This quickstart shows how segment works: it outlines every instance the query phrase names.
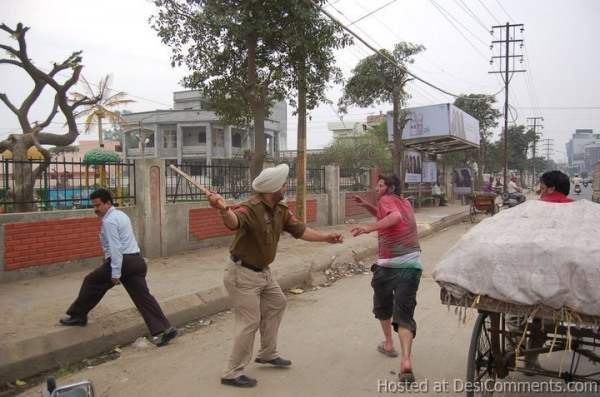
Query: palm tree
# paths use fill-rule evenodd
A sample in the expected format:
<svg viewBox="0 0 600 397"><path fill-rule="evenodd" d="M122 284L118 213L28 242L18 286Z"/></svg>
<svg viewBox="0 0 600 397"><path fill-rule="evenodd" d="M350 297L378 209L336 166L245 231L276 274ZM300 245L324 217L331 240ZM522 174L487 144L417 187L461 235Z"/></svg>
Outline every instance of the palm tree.
<svg viewBox="0 0 600 397"><path fill-rule="evenodd" d="M127 98L126 92L120 92L110 95L111 90L109 86L111 79L111 75L107 75L103 78L101 78L96 90L93 89L91 84L82 76L84 93L74 92L71 96L72 101L76 101L84 97L93 97L102 98L96 103L75 114L75 118L85 117L84 123L85 127L84 131L89 132L93 124L98 124L99 147L103 148L102 120L106 118L111 124L115 128L125 122L119 111L113 108L129 103L134 102L134 100Z"/></svg>

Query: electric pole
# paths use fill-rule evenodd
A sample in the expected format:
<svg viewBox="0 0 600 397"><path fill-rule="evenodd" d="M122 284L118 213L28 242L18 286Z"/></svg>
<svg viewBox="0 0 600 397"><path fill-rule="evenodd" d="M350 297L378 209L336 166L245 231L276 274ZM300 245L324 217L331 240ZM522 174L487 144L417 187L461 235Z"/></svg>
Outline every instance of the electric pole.
<svg viewBox="0 0 600 397"><path fill-rule="evenodd" d="M543 140L543 146L546 154L546 158L549 162L550 158L550 157L553 152L553 140L552 138L548 138Z"/></svg>
<svg viewBox="0 0 600 397"><path fill-rule="evenodd" d="M527 117L528 122L533 121L533 125L529 123L529 127L533 130L534 136L533 135L532 154L533 159L532 164L532 186L534 186L536 182L536 153L537 141L541 134L538 135L537 130L538 127L543 128L543 125L538 124L538 121L544 121L543 117Z"/></svg>
<svg viewBox="0 0 600 397"><path fill-rule="evenodd" d="M521 65L523 62L523 53L518 54L523 46L523 40L515 38L518 29L521 34L524 30L524 24L511 24L507 22L505 25L492 26L490 33L494 36L495 32L499 31L499 40L493 40L490 48L492 51L497 43L499 49L498 54L491 57L490 63L492 67L497 59L498 70L488 72L501 75L505 85L504 124L503 138L504 142L503 153L504 157L503 182L505 190L508 182L508 128L509 106L509 84L514 73L526 72L526 69L517 69L514 61L518 58ZM519 50L515 47L519 43Z"/></svg>

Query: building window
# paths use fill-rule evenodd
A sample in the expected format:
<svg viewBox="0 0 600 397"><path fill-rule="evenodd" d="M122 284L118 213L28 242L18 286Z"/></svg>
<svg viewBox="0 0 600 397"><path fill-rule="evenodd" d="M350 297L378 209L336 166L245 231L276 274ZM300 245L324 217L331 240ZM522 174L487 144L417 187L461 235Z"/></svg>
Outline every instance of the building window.
<svg viewBox="0 0 600 397"><path fill-rule="evenodd" d="M200 146L206 144L206 126L191 126L189 127L182 127L183 143L184 146Z"/></svg>
<svg viewBox="0 0 600 397"><path fill-rule="evenodd" d="M212 146L215 147L224 147L224 129L219 127L213 127L212 132L213 132L212 137Z"/></svg>
<svg viewBox="0 0 600 397"><path fill-rule="evenodd" d="M239 129L232 128L231 131L231 140L232 138L231 146L234 148L242 148L242 139L244 132L243 130Z"/></svg>
<svg viewBox="0 0 600 397"><path fill-rule="evenodd" d="M164 127L163 132L163 148L167 149L172 148L177 148L177 131L175 126L167 126L169 127Z"/></svg>
<svg viewBox="0 0 600 397"><path fill-rule="evenodd" d="M155 146L155 134L153 133L147 133L146 136L144 143L145 146L144 147L150 148L154 148Z"/></svg>
<svg viewBox="0 0 600 397"><path fill-rule="evenodd" d="M273 144L273 137L269 135L265 135L265 139L266 151L267 154L273 154L272 146Z"/></svg>

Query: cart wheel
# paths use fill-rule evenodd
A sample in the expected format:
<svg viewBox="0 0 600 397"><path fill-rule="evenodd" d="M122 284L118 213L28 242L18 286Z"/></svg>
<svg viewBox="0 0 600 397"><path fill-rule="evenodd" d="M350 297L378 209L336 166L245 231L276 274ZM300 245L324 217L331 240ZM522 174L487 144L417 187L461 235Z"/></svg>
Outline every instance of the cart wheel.
<svg viewBox="0 0 600 397"><path fill-rule="evenodd" d="M476 219L477 213L476 209L472 206L470 208L470 212L469 217L470 215L470 221L471 223L475 223Z"/></svg>
<svg viewBox="0 0 600 397"><path fill-rule="evenodd" d="M493 396L493 386L497 378L495 358L493 353L492 344L492 336L490 330L492 325L490 316L486 313L480 313L474 326L468 356L467 375L466 380L471 389L467 390L466 397L485 396Z"/></svg>

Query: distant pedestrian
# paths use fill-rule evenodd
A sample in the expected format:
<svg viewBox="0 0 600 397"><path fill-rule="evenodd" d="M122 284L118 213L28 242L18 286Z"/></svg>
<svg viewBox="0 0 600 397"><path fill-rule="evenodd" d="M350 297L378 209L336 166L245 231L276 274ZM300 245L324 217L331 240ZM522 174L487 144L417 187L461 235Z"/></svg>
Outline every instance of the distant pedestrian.
<svg viewBox="0 0 600 397"><path fill-rule="evenodd" d="M261 364L268 364L278 367L290 367L291 361L281 357L277 349L277 339L279 327L286 307L286 298L269 267L275 258L280 235L285 231L295 238L316 242L341 243L343 239L341 233L322 233L308 227L298 220L283 201L286 192L289 167L284 164L264 169L252 184L255 195L235 208L228 207L223 197L216 193L211 192L208 196L209 203L214 208L219 210L225 227L237 231L230 249L231 262L225 271L224 284L229 294L235 317L236 333L230 358L221 378L221 384L238 387L254 387L258 382L244 373L245 367L249 364L252 357L256 331L260 329L261 347L255 362Z"/></svg>
<svg viewBox="0 0 600 397"><path fill-rule="evenodd" d="M378 230L379 251L377 263L372 266L373 276L371 284L374 291L373 302L373 314L380 321L385 340L378 345L377 350L387 356L394 357L398 355L393 345L392 328L398 333L402 351L399 375L400 382L411 383L415 381L411 359L412 342L416 334L416 323L414 319L414 311L417 303L416 296L420 281L422 269L416 222L412 206L408 200L400 197L400 180L395 176L380 176L376 188L378 200L377 207L356 196L355 200L377 218L377 223L358 226L351 230L353 237Z"/></svg>
<svg viewBox="0 0 600 397"><path fill-rule="evenodd" d="M122 284L130 296L143 318L153 337L153 342L160 346L165 345L177 335L177 331L168 321L155 298L150 294L146 281L147 265L140 253L139 247L135 238L130 220L125 213L113 207L113 200L110 192L104 189L97 189L90 196L96 214L102 221L100 237L105 257L104 263L86 276L80 290L79 295L67 311L67 317L60 320L61 324L67 326L87 326L87 315L97 305L108 290L117 285Z"/></svg>

